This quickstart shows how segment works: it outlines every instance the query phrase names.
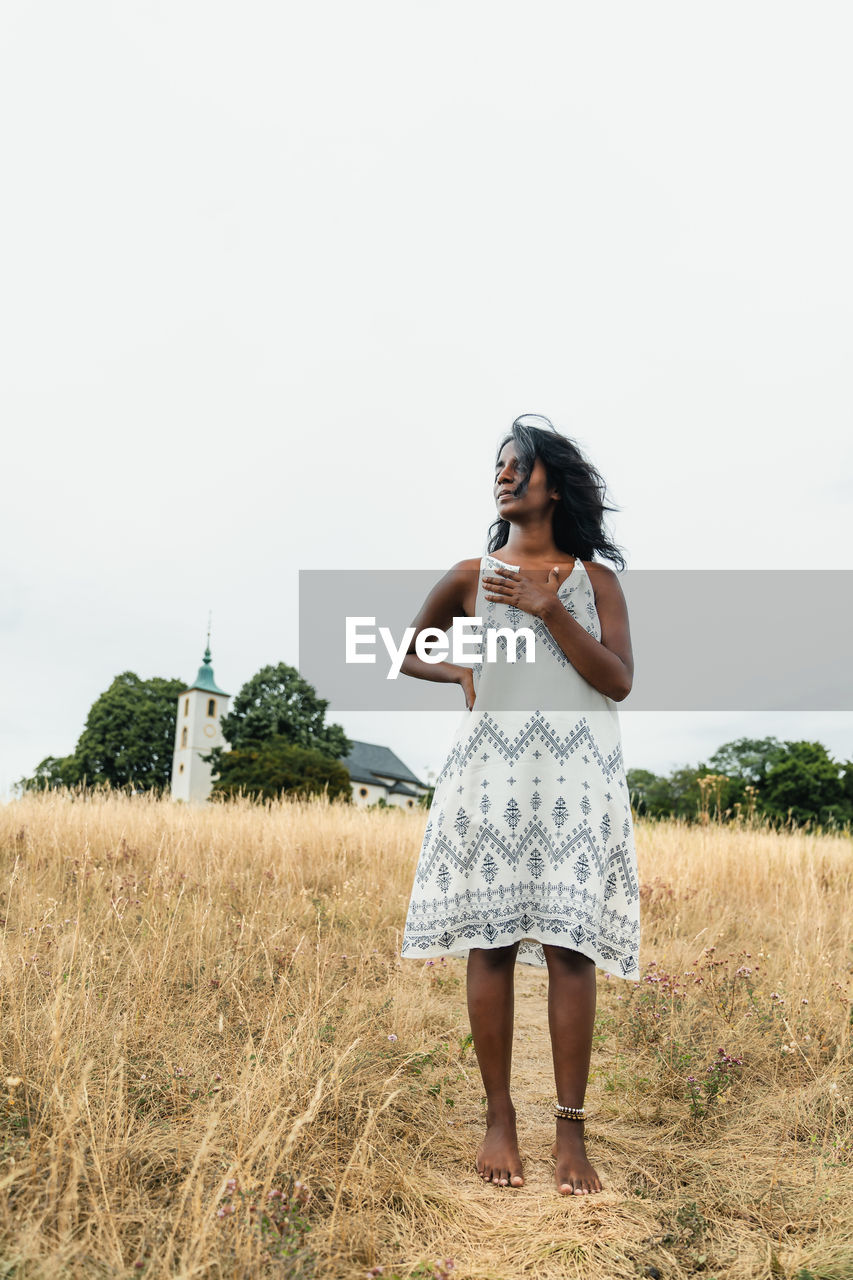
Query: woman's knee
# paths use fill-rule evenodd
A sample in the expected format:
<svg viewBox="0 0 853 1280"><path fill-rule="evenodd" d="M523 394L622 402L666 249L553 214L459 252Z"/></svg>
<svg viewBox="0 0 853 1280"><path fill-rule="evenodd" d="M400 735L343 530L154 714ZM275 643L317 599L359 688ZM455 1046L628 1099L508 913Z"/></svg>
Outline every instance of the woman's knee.
<svg viewBox="0 0 853 1280"><path fill-rule="evenodd" d="M583 970L595 965L594 959L576 950L552 944L542 944L547 964L550 966L555 965L576 970Z"/></svg>
<svg viewBox="0 0 853 1280"><path fill-rule="evenodd" d="M492 948L471 948L469 952L469 963L485 967L494 968L500 967L514 963L518 949L519 942Z"/></svg>

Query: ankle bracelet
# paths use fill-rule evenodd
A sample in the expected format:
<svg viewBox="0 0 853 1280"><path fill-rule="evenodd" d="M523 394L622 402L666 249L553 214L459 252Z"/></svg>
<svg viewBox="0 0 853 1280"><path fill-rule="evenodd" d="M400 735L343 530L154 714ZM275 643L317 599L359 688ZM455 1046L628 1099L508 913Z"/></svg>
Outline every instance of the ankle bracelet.
<svg viewBox="0 0 853 1280"><path fill-rule="evenodd" d="M585 1120L585 1110L583 1106L579 1107L574 1107L556 1103L555 1117L572 1120L577 1120L581 1121Z"/></svg>

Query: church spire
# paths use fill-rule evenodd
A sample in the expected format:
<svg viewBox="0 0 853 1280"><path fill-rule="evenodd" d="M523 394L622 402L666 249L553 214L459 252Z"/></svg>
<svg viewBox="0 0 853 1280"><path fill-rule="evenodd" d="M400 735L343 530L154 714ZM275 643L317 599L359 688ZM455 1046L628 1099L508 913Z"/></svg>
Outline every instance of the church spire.
<svg viewBox="0 0 853 1280"><path fill-rule="evenodd" d="M201 666L199 668L195 682L189 686L186 692L196 689L225 696L229 696L216 685L211 663L212 659L210 645L211 623L211 615L209 612L207 632L207 641Z"/></svg>

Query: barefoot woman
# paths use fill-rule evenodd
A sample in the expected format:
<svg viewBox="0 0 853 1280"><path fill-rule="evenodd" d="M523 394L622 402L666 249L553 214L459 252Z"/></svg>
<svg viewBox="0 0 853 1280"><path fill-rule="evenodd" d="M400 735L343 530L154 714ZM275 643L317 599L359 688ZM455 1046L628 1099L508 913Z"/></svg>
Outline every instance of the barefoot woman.
<svg viewBox="0 0 853 1280"><path fill-rule="evenodd" d="M461 684L467 704L436 785L413 885L401 952L404 957L467 956L467 994L473 1041L487 1097L487 1132L475 1159L480 1177L500 1186L522 1186L523 1178L510 1085L515 961L547 967L549 1021L556 1088L556 1186L562 1194L596 1193L603 1186L584 1149L584 1110L596 1001L596 968L628 979L639 972L640 925L636 854L616 703L628 696L634 676L626 603L616 573L591 559L596 552L624 567L624 558L603 530L604 483L577 446L536 414L518 419L500 445L494 467L494 494L498 515L483 559L461 561L431 590L413 626L448 630L454 617L480 618L482 664L425 663L411 649L401 670L414 677ZM515 632L526 629L534 634L534 662ZM494 661L486 661L488 632L496 635Z"/></svg>

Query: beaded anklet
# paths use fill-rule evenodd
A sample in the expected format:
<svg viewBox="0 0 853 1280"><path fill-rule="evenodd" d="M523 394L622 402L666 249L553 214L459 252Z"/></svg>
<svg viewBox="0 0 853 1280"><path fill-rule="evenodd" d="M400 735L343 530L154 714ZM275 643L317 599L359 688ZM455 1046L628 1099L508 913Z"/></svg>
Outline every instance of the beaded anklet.
<svg viewBox="0 0 853 1280"><path fill-rule="evenodd" d="M583 1106L579 1107L574 1107L556 1103L555 1117L564 1119L585 1121L585 1109Z"/></svg>

